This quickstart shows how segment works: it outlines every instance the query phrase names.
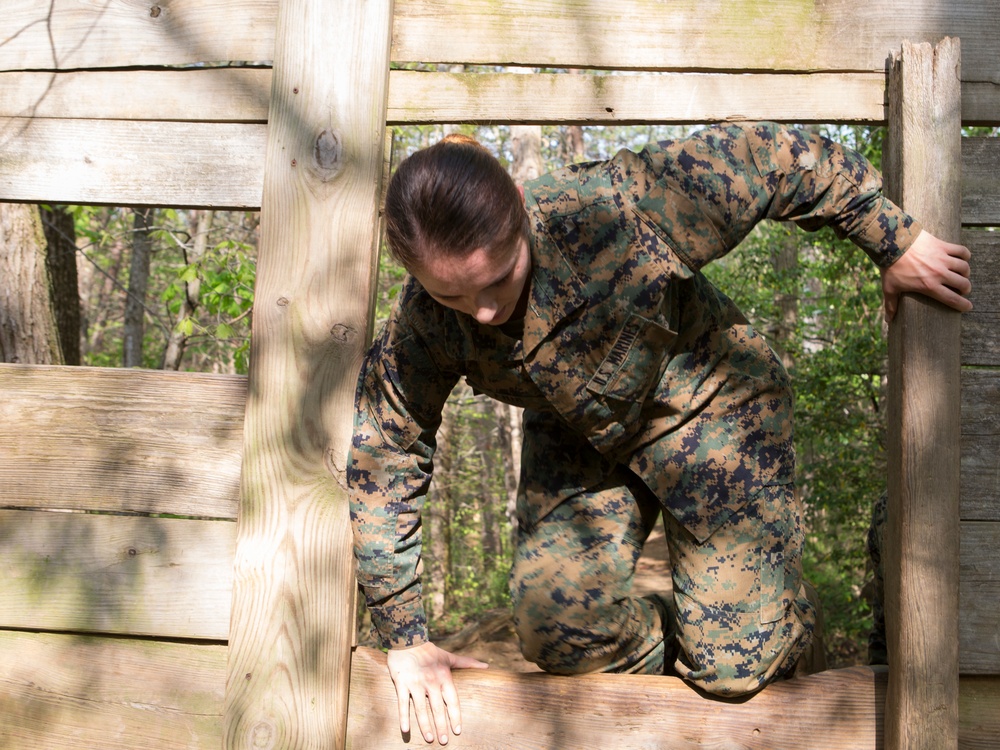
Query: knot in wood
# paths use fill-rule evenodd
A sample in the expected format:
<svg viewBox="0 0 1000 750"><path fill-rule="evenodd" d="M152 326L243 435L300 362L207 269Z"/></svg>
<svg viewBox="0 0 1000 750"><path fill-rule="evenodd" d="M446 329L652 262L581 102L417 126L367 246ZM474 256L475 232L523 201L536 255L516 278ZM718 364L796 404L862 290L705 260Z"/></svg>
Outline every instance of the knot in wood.
<svg viewBox="0 0 1000 750"><path fill-rule="evenodd" d="M153 5L150 9L150 17L157 18L161 15L162 9L159 5Z"/></svg>
<svg viewBox="0 0 1000 750"><path fill-rule="evenodd" d="M323 179L330 179L340 171L342 160L342 149L339 137L333 132L329 130L323 130L317 138L314 147L314 160L319 170L324 173Z"/></svg>
<svg viewBox="0 0 1000 750"><path fill-rule="evenodd" d="M352 331L350 327L342 323L338 323L333 326L330 331L332 337L336 339L339 342L346 343L350 337Z"/></svg>
<svg viewBox="0 0 1000 750"><path fill-rule="evenodd" d="M250 746L254 748L260 748L262 749L274 747L275 733L273 725L267 721L259 721L250 729Z"/></svg>
<svg viewBox="0 0 1000 750"><path fill-rule="evenodd" d="M280 307L284 307L288 305L289 303L289 299L283 296L279 297L276 304Z"/></svg>

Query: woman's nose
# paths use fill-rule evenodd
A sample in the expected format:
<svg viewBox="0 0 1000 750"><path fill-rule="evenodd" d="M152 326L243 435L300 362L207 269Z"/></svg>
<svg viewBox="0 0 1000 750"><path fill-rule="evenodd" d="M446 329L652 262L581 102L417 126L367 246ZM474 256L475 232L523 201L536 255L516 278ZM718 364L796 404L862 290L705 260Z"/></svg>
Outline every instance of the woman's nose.
<svg viewBox="0 0 1000 750"><path fill-rule="evenodd" d="M481 323L488 323L492 321L498 309L496 300L492 295L482 294L476 299L474 317Z"/></svg>

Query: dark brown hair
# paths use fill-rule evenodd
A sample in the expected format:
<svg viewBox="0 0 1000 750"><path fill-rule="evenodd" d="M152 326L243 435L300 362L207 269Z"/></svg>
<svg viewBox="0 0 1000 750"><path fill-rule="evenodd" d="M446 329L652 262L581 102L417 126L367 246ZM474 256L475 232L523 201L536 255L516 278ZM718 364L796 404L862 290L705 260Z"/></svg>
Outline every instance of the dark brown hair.
<svg viewBox="0 0 1000 750"><path fill-rule="evenodd" d="M485 148L472 138L456 134L413 154L401 163L390 182L387 192L385 210L387 243L393 256L408 269L430 254L452 257L463 257L479 247L491 251L505 251L528 233L528 222L520 192L505 169Z"/></svg>

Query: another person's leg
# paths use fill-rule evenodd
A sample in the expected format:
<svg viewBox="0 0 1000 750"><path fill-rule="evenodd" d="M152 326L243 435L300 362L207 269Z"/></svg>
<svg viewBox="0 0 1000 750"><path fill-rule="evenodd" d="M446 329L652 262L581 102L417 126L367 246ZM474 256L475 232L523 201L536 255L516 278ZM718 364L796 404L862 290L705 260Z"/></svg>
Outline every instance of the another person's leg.
<svg viewBox="0 0 1000 750"><path fill-rule="evenodd" d="M801 564L803 534L800 509L792 485L772 485L761 490L708 539L701 544L668 514L664 516L673 569L674 602L680 647L674 669L682 677L709 692L721 695L751 694L776 678L790 675L811 640L817 617L815 605L808 599Z"/></svg>
<svg viewBox="0 0 1000 750"><path fill-rule="evenodd" d="M511 579L515 624L525 657L550 673L567 674L610 672L664 673L664 664L674 661L668 601L657 597L638 598L630 595L635 567L645 541L660 511L659 503L628 469L611 464L584 442L574 439L555 418L530 413L526 418L524 454L518 512L519 528ZM669 654L665 657L665 630Z"/></svg>

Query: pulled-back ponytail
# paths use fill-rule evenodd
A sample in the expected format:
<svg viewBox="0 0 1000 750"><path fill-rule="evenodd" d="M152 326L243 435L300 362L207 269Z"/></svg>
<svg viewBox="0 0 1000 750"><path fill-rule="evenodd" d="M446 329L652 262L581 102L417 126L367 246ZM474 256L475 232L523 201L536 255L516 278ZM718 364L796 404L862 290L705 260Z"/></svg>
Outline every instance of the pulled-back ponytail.
<svg viewBox="0 0 1000 750"><path fill-rule="evenodd" d="M391 254L409 270L427 256L462 257L479 248L501 252L513 247L528 231L527 217L519 191L502 165L480 144L468 136L452 134L433 146L416 152L401 163L389 184L385 209L387 241Z"/></svg>

